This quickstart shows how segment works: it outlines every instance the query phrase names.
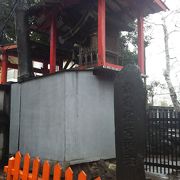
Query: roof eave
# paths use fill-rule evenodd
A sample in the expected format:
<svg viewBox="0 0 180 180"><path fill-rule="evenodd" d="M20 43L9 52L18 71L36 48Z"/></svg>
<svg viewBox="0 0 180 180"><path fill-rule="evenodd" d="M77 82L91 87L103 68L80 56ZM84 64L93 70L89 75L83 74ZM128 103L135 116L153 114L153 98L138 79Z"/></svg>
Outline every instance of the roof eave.
<svg viewBox="0 0 180 180"><path fill-rule="evenodd" d="M166 5L165 3L160 0L154 0L153 3L157 4L162 10L163 11L169 10L169 9Z"/></svg>

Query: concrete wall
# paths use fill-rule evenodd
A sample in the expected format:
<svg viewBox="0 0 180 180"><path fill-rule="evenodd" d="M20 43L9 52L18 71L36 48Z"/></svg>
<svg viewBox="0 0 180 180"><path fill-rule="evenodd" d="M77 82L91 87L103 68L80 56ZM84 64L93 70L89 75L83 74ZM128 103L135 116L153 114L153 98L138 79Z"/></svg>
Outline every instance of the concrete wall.
<svg viewBox="0 0 180 180"><path fill-rule="evenodd" d="M14 154L19 148L19 131L20 113L20 87L22 87L18 84L12 84L11 87L11 96L10 113L10 127L9 150L10 154Z"/></svg>
<svg viewBox="0 0 180 180"><path fill-rule="evenodd" d="M15 153L19 148L22 153L28 152L33 156L39 156L43 159L48 159L52 160L65 161L72 163L86 162L87 161L102 159L106 159L115 157L114 121L113 87L113 82L109 80L99 78L90 71L85 71L81 72L71 71L36 79L20 84L16 84L12 85L11 94L11 110L10 133L10 153Z"/></svg>
<svg viewBox="0 0 180 180"><path fill-rule="evenodd" d="M0 90L0 111L3 111L4 103L4 91L2 90Z"/></svg>

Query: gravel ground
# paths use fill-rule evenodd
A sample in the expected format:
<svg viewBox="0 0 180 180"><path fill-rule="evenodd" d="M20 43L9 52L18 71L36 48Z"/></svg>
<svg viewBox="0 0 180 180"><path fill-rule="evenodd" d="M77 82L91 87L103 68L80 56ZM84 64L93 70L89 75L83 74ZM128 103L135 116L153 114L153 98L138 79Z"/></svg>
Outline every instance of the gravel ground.
<svg viewBox="0 0 180 180"><path fill-rule="evenodd" d="M147 172L147 177L152 180L180 180L180 176L175 175L171 175L167 176L158 174L148 173Z"/></svg>

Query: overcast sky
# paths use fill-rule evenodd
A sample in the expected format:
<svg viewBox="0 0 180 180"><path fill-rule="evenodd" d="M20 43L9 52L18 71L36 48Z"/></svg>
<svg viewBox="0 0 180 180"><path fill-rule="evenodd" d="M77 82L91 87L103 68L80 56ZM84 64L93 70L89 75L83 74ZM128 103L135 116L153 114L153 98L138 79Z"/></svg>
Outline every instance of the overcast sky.
<svg viewBox="0 0 180 180"><path fill-rule="evenodd" d="M146 60L147 66L146 64L148 78L148 82L155 80L157 80L161 82L161 83L165 83L163 75L163 72L165 68L165 61L164 46L163 35L163 31L162 27L157 25L153 25L152 28L151 32L152 38L150 46L146 48ZM180 81L180 32L175 32L177 33L172 33L169 44L170 44L170 54L173 59L171 64L172 66L172 73L171 73L174 86L176 87L176 91L179 92L180 88L179 89ZM169 33L170 32L174 29L174 25L178 23L180 27L180 14L175 14L177 15L169 16L167 24L168 28ZM180 9L180 0L167 0L167 3L166 3L170 10L171 11L178 9ZM162 13L158 14L152 15L147 19L148 22L152 22L156 24L160 24L161 22L161 15ZM166 12L167 15L171 12Z"/></svg>

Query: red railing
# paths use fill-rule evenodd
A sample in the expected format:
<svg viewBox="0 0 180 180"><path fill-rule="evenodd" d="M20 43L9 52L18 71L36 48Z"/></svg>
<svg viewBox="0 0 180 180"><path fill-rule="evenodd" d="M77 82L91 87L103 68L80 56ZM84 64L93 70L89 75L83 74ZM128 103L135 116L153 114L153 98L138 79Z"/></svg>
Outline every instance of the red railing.
<svg viewBox="0 0 180 180"><path fill-rule="evenodd" d="M17 152L15 156L16 157L11 157L8 162L8 166L5 166L4 168L4 172L6 175L6 180L20 180L18 179L25 180L49 180L50 178L50 165L48 161L44 161L43 166L42 172L41 176L39 173L40 165L40 159L38 158L34 158L32 167L32 171L30 171L30 163L31 159L29 154L28 153L24 156L23 165L23 169L21 170L20 166L22 157L20 152ZM53 173L53 180L61 180L62 176L62 168L60 164L58 163L54 166ZM69 167L68 167L65 172L65 180L73 180L73 172L71 168ZM78 174L78 180L86 180L87 178L86 172L82 171ZM101 178L99 177L94 180L101 180Z"/></svg>

